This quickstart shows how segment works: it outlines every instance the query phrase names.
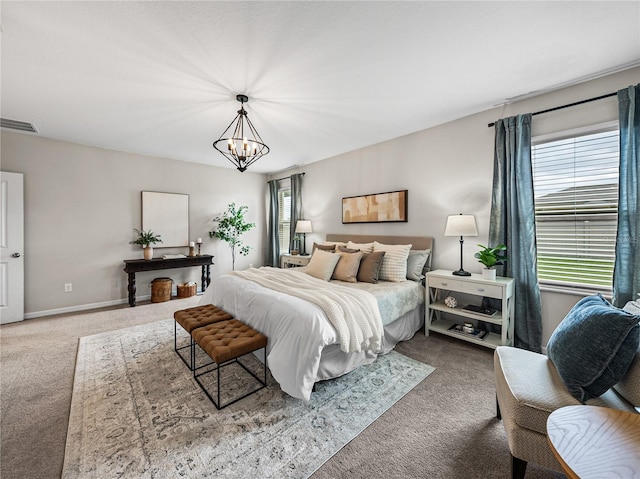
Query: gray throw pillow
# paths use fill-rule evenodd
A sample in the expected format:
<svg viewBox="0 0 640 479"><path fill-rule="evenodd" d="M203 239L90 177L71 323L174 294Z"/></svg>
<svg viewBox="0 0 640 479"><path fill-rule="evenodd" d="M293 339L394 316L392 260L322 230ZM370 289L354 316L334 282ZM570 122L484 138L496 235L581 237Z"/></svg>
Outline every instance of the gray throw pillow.
<svg viewBox="0 0 640 479"><path fill-rule="evenodd" d="M360 249L347 248L347 247L342 246L338 246L336 252L353 253L361 252L360 251Z"/></svg>
<svg viewBox="0 0 640 479"><path fill-rule="evenodd" d="M427 261L431 252L430 248L425 250L410 250L409 255L407 261L407 279L415 281L421 281L424 276L424 268Z"/></svg>
<svg viewBox="0 0 640 479"><path fill-rule="evenodd" d="M378 283L379 273L385 253L386 252L382 251L381 252L371 253L364 253L360 262L359 269L357 275L357 281L361 282L374 283Z"/></svg>
<svg viewBox="0 0 640 479"><path fill-rule="evenodd" d="M314 242L312 250L312 253L316 251L317 249L331 252L335 252L336 245L326 245L318 244Z"/></svg>
<svg viewBox="0 0 640 479"><path fill-rule="evenodd" d="M601 395L619 381L626 373L632 362L640 342L640 316L614 307L599 294L584 298L577 303L569 312L553 333L547 345L547 353L571 394L582 402Z"/></svg>

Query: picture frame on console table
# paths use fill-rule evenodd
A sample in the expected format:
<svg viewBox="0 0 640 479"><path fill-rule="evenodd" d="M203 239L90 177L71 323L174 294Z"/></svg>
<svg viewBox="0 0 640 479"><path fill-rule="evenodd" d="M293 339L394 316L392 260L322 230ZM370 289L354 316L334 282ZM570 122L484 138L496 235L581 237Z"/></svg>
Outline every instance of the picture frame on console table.
<svg viewBox="0 0 640 479"><path fill-rule="evenodd" d="M402 222L408 222L408 190L399 190L390 192L348 197L342 197L342 224L361 223Z"/></svg>

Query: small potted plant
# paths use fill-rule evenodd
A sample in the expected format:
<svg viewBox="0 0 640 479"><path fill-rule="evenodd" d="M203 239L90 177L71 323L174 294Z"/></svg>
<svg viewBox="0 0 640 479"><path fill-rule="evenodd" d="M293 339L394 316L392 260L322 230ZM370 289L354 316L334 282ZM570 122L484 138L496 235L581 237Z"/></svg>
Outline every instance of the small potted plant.
<svg viewBox="0 0 640 479"><path fill-rule="evenodd" d="M135 240L130 241L129 244L136 244L142 246L144 251L144 259L149 260L153 258L153 249L152 245L158 243L162 243L161 235L154 234L151 230L145 231L134 228L134 230L138 236Z"/></svg>
<svg viewBox="0 0 640 479"><path fill-rule="evenodd" d="M479 244L478 245L481 249L480 251L476 252L474 256L484 267L482 271L483 278L493 280L496 278L496 273L495 266L503 265L507 261L507 257L504 253L507 249L506 245L501 244L493 248Z"/></svg>

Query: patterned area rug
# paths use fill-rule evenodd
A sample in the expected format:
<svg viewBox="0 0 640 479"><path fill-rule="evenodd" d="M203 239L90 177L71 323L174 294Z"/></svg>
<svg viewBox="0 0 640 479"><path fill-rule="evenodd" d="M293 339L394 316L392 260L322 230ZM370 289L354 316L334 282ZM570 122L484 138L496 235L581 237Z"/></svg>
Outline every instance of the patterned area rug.
<svg viewBox="0 0 640 479"><path fill-rule="evenodd" d="M251 477L306 478L433 371L432 367L406 357L394 351L338 379L319 383L309 402L295 399L282 392L275 381L270 377L268 387L220 411L215 408L194 380L191 373L173 351L173 319L81 338L79 347L65 455L63 478L94 478L117 477L137 478L214 477L247 478ZM231 371L226 379L233 383L235 372ZM253 356L246 356L259 365Z"/></svg>

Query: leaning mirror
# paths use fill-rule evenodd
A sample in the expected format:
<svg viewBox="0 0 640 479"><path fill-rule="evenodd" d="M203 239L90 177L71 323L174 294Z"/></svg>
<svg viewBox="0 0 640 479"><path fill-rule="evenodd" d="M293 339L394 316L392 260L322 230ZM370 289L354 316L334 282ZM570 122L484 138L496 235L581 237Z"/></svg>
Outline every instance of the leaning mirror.
<svg viewBox="0 0 640 479"><path fill-rule="evenodd" d="M155 247L184 247L189 245L189 195L182 194L142 191L142 229L146 231L150 230L160 235L163 242L153 246Z"/></svg>

